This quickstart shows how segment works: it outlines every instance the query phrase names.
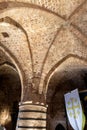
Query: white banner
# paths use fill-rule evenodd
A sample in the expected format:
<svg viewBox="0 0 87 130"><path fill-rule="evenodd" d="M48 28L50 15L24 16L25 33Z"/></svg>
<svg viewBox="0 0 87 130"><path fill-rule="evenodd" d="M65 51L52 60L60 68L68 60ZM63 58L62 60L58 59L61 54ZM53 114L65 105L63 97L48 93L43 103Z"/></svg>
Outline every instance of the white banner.
<svg viewBox="0 0 87 130"><path fill-rule="evenodd" d="M65 102L67 114L69 121L71 125L74 130L82 130L82 109L79 96L78 91L76 88L75 90L71 91L71 92L64 95L65 99Z"/></svg>

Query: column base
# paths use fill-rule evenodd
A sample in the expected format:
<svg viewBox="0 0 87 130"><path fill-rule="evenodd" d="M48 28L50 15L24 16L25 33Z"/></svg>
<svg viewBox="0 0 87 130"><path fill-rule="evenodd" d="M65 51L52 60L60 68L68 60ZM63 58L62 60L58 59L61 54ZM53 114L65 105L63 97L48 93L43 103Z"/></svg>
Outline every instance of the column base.
<svg viewBox="0 0 87 130"><path fill-rule="evenodd" d="M24 104L20 104L19 107L19 111L17 123L16 130L46 130L46 114L47 110L46 106L41 105L37 104L39 105L35 104L23 103Z"/></svg>

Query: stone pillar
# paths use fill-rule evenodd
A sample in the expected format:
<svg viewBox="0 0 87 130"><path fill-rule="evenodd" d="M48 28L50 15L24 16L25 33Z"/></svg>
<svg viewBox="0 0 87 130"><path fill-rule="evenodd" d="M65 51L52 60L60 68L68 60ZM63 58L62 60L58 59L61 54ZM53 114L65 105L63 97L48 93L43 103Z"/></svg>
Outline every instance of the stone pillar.
<svg viewBox="0 0 87 130"><path fill-rule="evenodd" d="M16 130L46 130L46 114L47 110L46 106L38 104L30 104L27 102L25 102L19 105L19 111L17 123Z"/></svg>

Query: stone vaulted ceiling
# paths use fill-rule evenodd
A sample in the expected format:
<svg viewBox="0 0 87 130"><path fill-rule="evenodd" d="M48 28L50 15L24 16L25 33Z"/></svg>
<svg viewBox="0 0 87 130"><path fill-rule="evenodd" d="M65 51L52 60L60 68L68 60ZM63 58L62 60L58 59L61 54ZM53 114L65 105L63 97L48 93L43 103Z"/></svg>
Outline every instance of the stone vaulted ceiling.
<svg viewBox="0 0 87 130"><path fill-rule="evenodd" d="M67 59L71 57L75 57L86 61L87 53L87 37L87 4L87 0L71 0L73 1L67 0L5 0L0 0L0 46L4 46L2 47L12 54L12 57L15 61L16 66L19 65L19 69L20 69L22 74L24 86L30 86L31 83L36 92L37 91L39 90L39 93L43 93L42 92L46 93L47 88L47 84L53 73L55 69L57 69L60 64ZM3 33L6 32L8 36L9 37L4 37Z"/></svg>

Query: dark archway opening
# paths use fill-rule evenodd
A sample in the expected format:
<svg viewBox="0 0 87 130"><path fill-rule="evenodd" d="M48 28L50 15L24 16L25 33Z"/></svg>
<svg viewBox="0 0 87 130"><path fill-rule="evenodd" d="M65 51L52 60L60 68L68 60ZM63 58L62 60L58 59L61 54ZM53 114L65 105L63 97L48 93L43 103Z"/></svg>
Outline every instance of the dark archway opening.
<svg viewBox="0 0 87 130"><path fill-rule="evenodd" d="M56 130L64 130L66 129L62 126L64 125L58 124L55 129Z"/></svg>
<svg viewBox="0 0 87 130"><path fill-rule="evenodd" d="M21 84L20 79L18 73L15 68L11 67L13 66L6 65L2 65L1 67L0 65L0 124L6 127L6 130L15 130L16 126L17 119L18 113L18 107L19 107L18 105L20 101L21 95Z"/></svg>
<svg viewBox="0 0 87 130"><path fill-rule="evenodd" d="M73 130L70 125L67 121L65 109L64 98L64 94L73 90L77 88L78 88L79 92L85 90L87 90L87 70L86 66L80 67L76 66L78 67L71 67L70 69L70 67L66 69L62 69L61 71L56 71L54 75L52 77L50 81L48 86L47 99L48 108L47 123L47 130L55 130L56 125L60 123L64 126L66 130L68 129L69 130ZM87 129L86 127L85 129Z"/></svg>

